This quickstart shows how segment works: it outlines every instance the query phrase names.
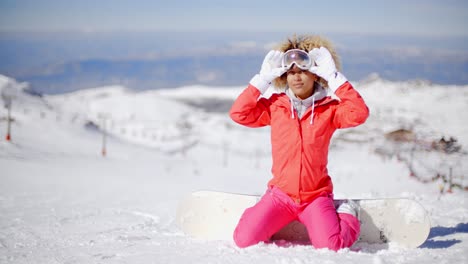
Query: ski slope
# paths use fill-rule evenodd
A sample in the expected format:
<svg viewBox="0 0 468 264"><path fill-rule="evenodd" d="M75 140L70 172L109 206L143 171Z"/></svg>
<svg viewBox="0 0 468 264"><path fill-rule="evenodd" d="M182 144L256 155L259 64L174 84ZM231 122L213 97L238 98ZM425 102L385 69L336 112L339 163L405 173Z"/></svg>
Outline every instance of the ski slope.
<svg viewBox="0 0 468 264"><path fill-rule="evenodd" d="M225 110L244 87L207 87L195 86L137 93L120 86L101 87L60 95L37 97L24 92L27 85L0 75L0 90L13 87L18 90L12 105L12 142L5 141L6 109L0 109L0 263L291 263L466 263L468 248L468 221L467 192L456 186L467 186L468 158L468 86L444 86L418 82L389 82L376 77L354 83L370 107L371 115L367 123L357 128L339 131L334 137L329 156L329 171L334 181L336 198L409 197L421 202L430 213L432 224L430 238L418 249L407 249L395 243L385 246L361 244L337 252L300 245L261 244L245 249L239 249L230 241L206 241L193 239L182 233L174 222L177 203L192 190L207 189L257 194L263 193L270 176L269 128L249 129L233 123ZM457 139L458 151L448 153L431 150L431 142L437 142L441 137ZM395 143L385 138L385 134L400 129L411 131L416 139L412 142ZM102 157L102 130L106 127L106 156ZM448 186L443 177L433 178L437 175L451 175L452 185Z"/></svg>

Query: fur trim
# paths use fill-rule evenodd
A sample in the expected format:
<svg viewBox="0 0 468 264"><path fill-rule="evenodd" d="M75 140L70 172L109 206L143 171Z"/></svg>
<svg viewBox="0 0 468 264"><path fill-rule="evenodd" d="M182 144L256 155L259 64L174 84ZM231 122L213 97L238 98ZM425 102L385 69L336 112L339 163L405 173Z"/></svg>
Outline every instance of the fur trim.
<svg viewBox="0 0 468 264"><path fill-rule="evenodd" d="M276 49L280 51L285 52L291 49L300 49L308 52L314 48L318 48L323 47L327 48L330 52L335 62L338 71L341 71L341 66L340 61L335 49L331 42L327 39L321 36L317 35L301 35L297 36L295 35L289 38L284 42L279 45ZM273 83L275 87L282 89L286 88L287 84L286 77L286 73L280 77L276 78ZM319 77L317 82L324 88L328 88L328 84L323 78Z"/></svg>

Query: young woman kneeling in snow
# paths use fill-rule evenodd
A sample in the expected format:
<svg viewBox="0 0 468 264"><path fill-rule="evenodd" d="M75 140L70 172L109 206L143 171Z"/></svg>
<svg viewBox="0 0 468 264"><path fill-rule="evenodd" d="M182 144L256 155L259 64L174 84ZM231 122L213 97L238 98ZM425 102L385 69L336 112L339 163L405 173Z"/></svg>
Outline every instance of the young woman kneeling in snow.
<svg viewBox="0 0 468 264"><path fill-rule="evenodd" d="M369 114L368 108L359 94L337 69L338 62L336 53L329 42L320 36L296 36L282 44L279 49L270 51L265 57L260 72L252 78L248 86L235 101L230 111L230 116L235 122L250 127L271 126L272 157L273 161L272 170L273 177L268 183L268 189L257 204L245 210L234 232L234 241L240 247L247 247L270 239L272 235L294 220L300 221L307 229L312 245L317 248L328 248L334 250L352 246L360 234L359 209L355 203L348 201L335 207L333 199L333 189L332 180L327 170L328 153L330 140L335 130L357 126L365 122ZM284 88L283 93L275 93L270 98L261 97L273 81L277 88Z"/></svg>

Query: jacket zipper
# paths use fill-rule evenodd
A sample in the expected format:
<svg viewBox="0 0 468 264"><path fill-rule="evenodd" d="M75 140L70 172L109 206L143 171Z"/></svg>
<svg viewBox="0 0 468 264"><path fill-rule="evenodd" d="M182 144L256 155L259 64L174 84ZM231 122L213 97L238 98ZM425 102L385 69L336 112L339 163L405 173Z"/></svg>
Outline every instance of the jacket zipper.
<svg viewBox="0 0 468 264"><path fill-rule="evenodd" d="M303 143L303 137L301 120L300 119L302 118L297 117L298 126L300 137L301 142L300 147L301 147L300 152L300 168L299 172L298 191L298 198L296 199L296 203L299 204L301 203L301 191L302 173L302 168L303 170L302 162L304 150Z"/></svg>

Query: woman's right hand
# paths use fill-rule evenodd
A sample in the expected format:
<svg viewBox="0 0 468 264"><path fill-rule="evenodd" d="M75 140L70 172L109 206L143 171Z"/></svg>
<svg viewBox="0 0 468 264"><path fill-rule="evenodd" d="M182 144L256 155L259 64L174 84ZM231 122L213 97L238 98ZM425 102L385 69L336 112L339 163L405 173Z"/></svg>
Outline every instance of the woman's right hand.
<svg viewBox="0 0 468 264"><path fill-rule="evenodd" d="M261 67L260 74L261 77L267 82L271 83L275 78L279 77L287 71L287 69L283 68L281 64L281 62L283 58L284 52L279 51L275 50L271 50L265 57Z"/></svg>

